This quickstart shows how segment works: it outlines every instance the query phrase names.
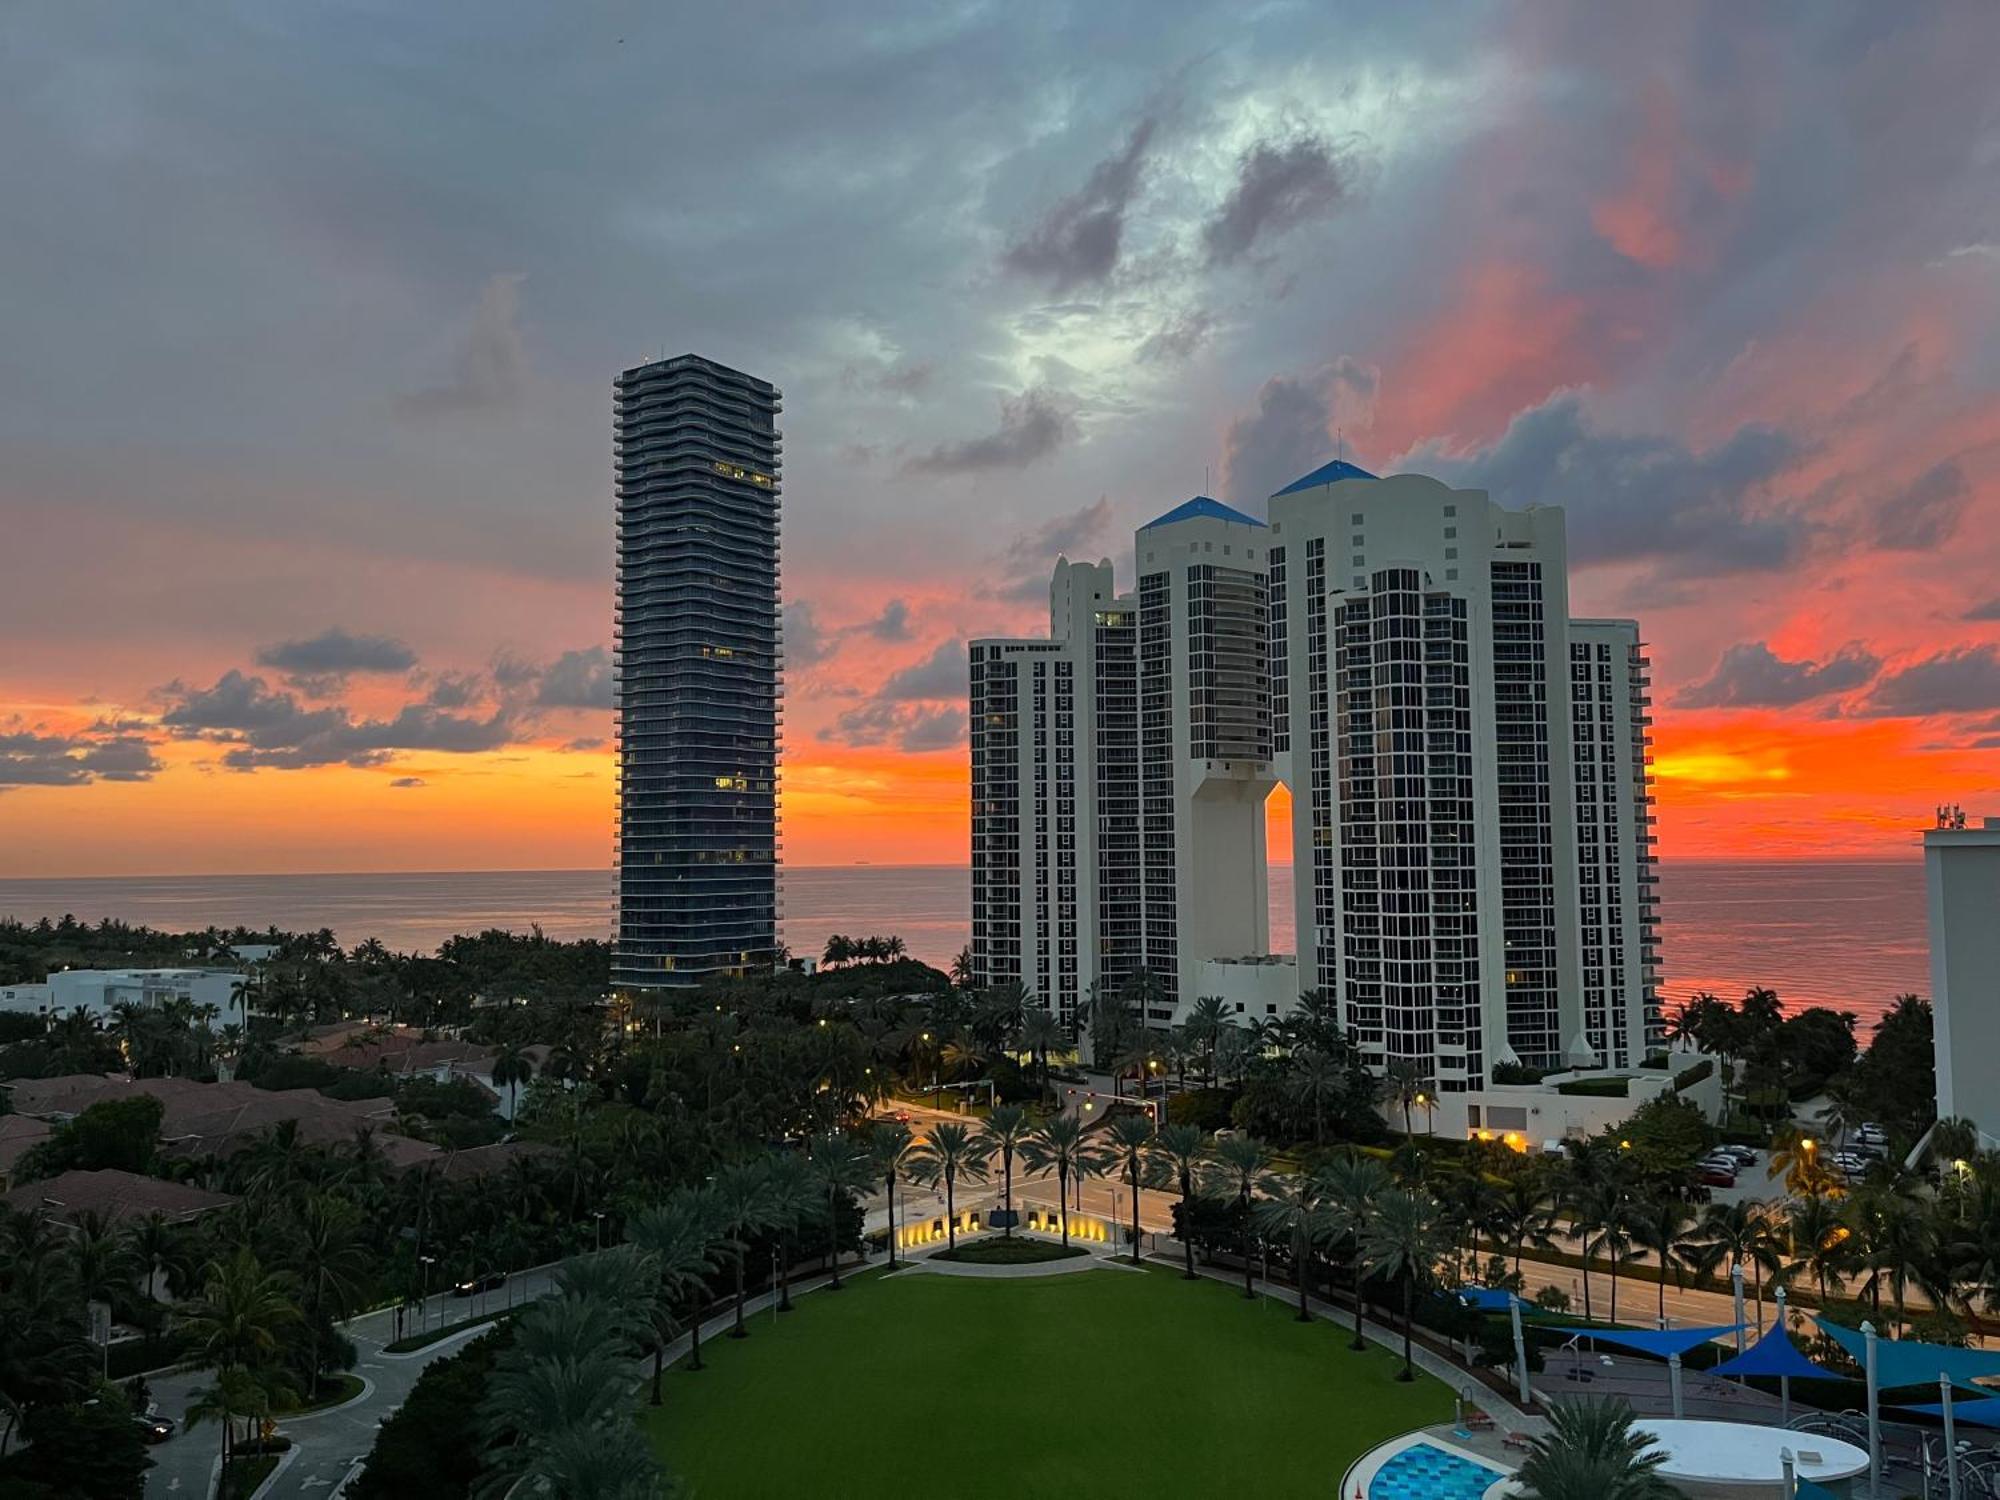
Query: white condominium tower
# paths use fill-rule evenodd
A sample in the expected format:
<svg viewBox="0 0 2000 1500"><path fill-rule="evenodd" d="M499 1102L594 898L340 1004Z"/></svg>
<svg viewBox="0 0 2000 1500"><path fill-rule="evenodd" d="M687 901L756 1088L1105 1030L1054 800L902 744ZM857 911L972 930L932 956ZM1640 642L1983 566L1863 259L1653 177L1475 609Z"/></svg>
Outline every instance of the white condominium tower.
<svg viewBox="0 0 2000 1500"><path fill-rule="evenodd" d="M1657 1028L1647 665L1633 621L1569 619L1562 511L1512 511L1419 475L1380 479L1336 461L1271 497L1269 525L1201 496L1136 533L1137 594L1116 595L1109 564L1056 563L1049 639L971 643L974 965L979 983L1016 981L1071 1021L1092 984L1115 987L1142 966L1156 981L1148 1024L1172 1024L1204 993L1257 1020L1292 1004L1301 988L1325 989L1371 1067L1407 1065L1449 1099L1487 1083L1496 1064L1627 1067L1640 1063ZM1269 953L1263 802L1280 780L1292 790L1296 967Z"/></svg>
<svg viewBox="0 0 2000 1500"><path fill-rule="evenodd" d="M1293 798L1296 918L1302 979L1337 996L1343 1022L1374 1068L1408 1065L1446 1097L1483 1086L1496 1064L1627 1067L1642 1062L1657 1023L1652 811L1648 782L1649 671L1634 621L1569 619L1563 511L1545 506L1517 512L1419 475L1376 478L1340 462L1297 480L1270 500L1276 750Z"/></svg>

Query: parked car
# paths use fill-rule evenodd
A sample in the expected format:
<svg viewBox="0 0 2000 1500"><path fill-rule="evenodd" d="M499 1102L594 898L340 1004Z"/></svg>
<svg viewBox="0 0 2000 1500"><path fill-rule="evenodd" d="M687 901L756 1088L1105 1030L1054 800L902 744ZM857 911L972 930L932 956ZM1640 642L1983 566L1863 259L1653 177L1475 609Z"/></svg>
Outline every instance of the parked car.
<svg viewBox="0 0 2000 1500"><path fill-rule="evenodd" d="M476 1294L498 1289L506 1284L508 1278L505 1273L496 1271L459 1281L452 1289L452 1296L457 1297L470 1297Z"/></svg>
<svg viewBox="0 0 2000 1500"><path fill-rule="evenodd" d="M133 1417L134 1424L139 1430L142 1440L148 1444L158 1444L171 1439L177 1431L176 1423L171 1418L157 1414L146 1414Z"/></svg>
<svg viewBox="0 0 2000 1500"><path fill-rule="evenodd" d="M1759 1157L1756 1150L1746 1145L1736 1144L1726 1144L1718 1148L1719 1154L1726 1155L1734 1160L1741 1166L1755 1165Z"/></svg>
<svg viewBox="0 0 2000 1500"><path fill-rule="evenodd" d="M1734 1187L1736 1183L1736 1174L1732 1167L1717 1163L1703 1163L1698 1169L1698 1179L1703 1185L1713 1187Z"/></svg>

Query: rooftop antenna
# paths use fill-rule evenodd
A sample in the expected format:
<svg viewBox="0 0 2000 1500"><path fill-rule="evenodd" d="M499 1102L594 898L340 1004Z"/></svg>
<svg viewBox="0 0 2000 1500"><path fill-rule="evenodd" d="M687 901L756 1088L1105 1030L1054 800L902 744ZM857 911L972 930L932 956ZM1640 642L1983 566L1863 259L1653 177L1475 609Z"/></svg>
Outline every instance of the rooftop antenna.
<svg viewBox="0 0 2000 1500"><path fill-rule="evenodd" d="M1204 468L1204 479L1203 494L1207 493L1211 484L1211 466L1205 463Z"/></svg>
<svg viewBox="0 0 2000 1500"><path fill-rule="evenodd" d="M1344 429L1337 429L1337 459L1341 462L1345 463L1344 440Z"/></svg>

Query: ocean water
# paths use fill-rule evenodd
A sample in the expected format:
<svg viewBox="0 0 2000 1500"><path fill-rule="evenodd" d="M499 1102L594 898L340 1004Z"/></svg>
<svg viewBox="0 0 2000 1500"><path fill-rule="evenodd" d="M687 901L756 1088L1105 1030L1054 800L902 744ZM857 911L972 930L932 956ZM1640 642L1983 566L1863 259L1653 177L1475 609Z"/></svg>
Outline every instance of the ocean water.
<svg viewBox="0 0 2000 1500"><path fill-rule="evenodd" d="M1732 998L1753 984L1769 985L1792 1006L1827 1003L1873 1020L1902 992L1929 993L1922 864L1909 859L1882 862L1674 861L1661 865L1662 942L1667 995L1676 1000L1703 988ZM106 916L168 929L273 925L290 930L330 927L347 947L374 935L397 951L428 951L453 934L495 927L524 931L538 923L549 936L567 939L609 935L612 885L609 871L589 870L0 880L0 914L28 921L70 913L92 922ZM796 953L818 953L829 934L899 934L913 955L942 967L969 937L969 871L948 865L791 868L783 876L783 936ZM1287 952L1293 947L1290 866L1271 869L1272 947Z"/></svg>

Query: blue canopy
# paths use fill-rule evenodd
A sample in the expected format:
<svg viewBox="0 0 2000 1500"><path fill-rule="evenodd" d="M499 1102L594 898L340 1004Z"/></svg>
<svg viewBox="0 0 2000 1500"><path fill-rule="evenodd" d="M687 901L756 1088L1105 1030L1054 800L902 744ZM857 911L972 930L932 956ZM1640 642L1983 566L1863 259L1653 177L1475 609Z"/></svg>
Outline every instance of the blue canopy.
<svg viewBox="0 0 2000 1500"><path fill-rule="evenodd" d="M1507 1311L1516 1299L1516 1293L1502 1289L1468 1286L1459 1289L1455 1294L1460 1301L1481 1312Z"/></svg>
<svg viewBox="0 0 2000 1500"><path fill-rule="evenodd" d="M1917 1341L1880 1338L1877 1342L1877 1380L1882 1388L1922 1385L1934 1386L1941 1375L1946 1375L1957 1385L1968 1387L1984 1395L1994 1394L1990 1389L1972 1384L1979 1377L2000 1377L2000 1353L1956 1348ZM1861 1332L1815 1317L1816 1325L1857 1362L1866 1365L1866 1338Z"/></svg>
<svg viewBox="0 0 2000 1500"><path fill-rule="evenodd" d="M1954 1420L1981 1426L2000 1428L2000 1398L1954 1401L1952 1409ZM1904 1405L1903 1409L1941 1417L1943 1413L1942 1402Z"/></svg>
<svg viewBox="0 0 2000 1500"><path fill-rule="evenodd" d="M1831 1374L1798 1351L1781 1325L1773 1325L1769 1331L1744 1353L1714 1367L1708 1373L1718 1376L1824 1377Z"/></svg>
<svg viewBox="0 0 2000 1500"><path fill-rule="evenodd" d="M1608 1330L1593 1328L1564 1328L1559 1332L1610 1343L1662 1358L1685 1353L1715 1339L1734 1334L1743 1324L1702 1327L1690 1327L1661 1330Z"/></svg>

